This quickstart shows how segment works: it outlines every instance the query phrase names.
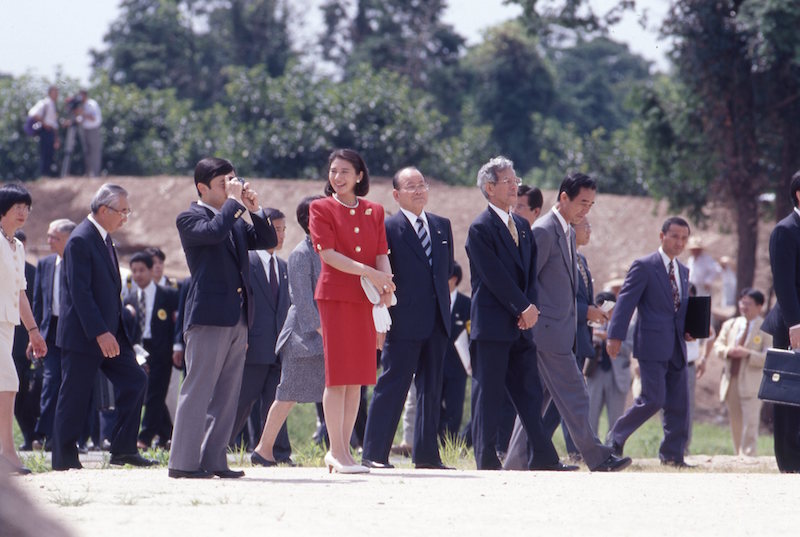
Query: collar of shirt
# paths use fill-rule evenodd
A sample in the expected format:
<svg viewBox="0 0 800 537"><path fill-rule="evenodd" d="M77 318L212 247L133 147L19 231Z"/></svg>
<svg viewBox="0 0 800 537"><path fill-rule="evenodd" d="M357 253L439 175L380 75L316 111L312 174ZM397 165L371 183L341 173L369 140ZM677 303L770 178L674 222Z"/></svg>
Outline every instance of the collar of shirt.
<svg viewBox="0 0 800 537"><path fill-rule="evenodd" d="M671 260L668 255L664 252L662 247L658 247L658 252L660 255L666 271L669 272L669 265ZM674 264L675 268L676 276L677 278L678 270L677 263Z"/></svg>
<svg viewBox="0 0 800 537"><path fill-rule="evenodd" d="M270 275L269 264L270 260L275 254L271 254L266 250L260 249L262 250L255 250L260 259L264 268L267 277L267 281L269 281ZM278 269L277 264L277 260L275 269L277 274Z"/></svg>
<svg viewBox="0 0 800 537"><path fill-rule="evenodd" d="M497 214L507 227L508 222L511 217L511 213L507 211L501 209L495 205L489 202L489 207Z"/></svg>
<svg viewBox="0 0 800 537"><path fill-rule="evenodd" d="M108 232L105 228L96 221L92 213L90 213L87 217L90 222L95 226L101 235L102 238L104 242L105 242Z"/></svg>
<svg viewBox="0 0 800 537"><path fill-rule="evenodd" d="M416 223L418 216L412 212L405 209L401 207L400 210L412 225L412 226L416 231ZM418 215L423 221L424 226L430 237L430 231L428 222L427 217L424 210Z"/></svg>
<svg viewBox="0 0 800 537"><path fill-rule="evenodd" d="M148 286L141 290L144 294L148 305L148 309L150 309L150 305L152 304L156 290L156 285L152 280L148 285Z"/></svg>
<svg viewBox="0 0 800 537"><path fill-rule="evenodd" d="M204 207L212 211L214 215L216 215L220 214L220 211L214 207L208 204L201 200L198 200L197 203L199 206Z"/></svg>
<svg viewBox="0 0 800 537"><path fill-rule="evenodd" d="M800 216L800 207L795 207L794 210L797 215Z"/></svg>
<svg viewBox="0 0 800 537"><path fill-rule="evenodd" d="M569 231L570 224L566 222L566 221L559 211L558 211L556 206L553 206L552 210L556 216L563 230L566 237L569 237L570 234Z"/></svg>
<svg viewBox="0 0 800 537"><path fill-rule="evenodd" d="M454 306L455 301L458 293L458 289L454 289L450 294L450 312L452 313Z"/></svg>

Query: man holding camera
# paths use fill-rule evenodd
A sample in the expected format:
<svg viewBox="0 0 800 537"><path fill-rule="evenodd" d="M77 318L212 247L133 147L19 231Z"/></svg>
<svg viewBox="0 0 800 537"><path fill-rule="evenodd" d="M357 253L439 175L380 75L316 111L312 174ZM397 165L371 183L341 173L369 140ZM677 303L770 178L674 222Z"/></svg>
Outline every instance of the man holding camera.
<svg viewBox="0 0 800 537"><path fill-rule="evenodd" d="M176 223L191 275L191 281L186 301L183 320L187 374L181 389L175 419L169 465L169 476L173 478L235 478L244 476L244 472L229 470L226 453L234 422L245 360L248 331L254 312L253 290L250 283L248 250L269 249L277 245L277 232L258 204L258 194L237 178L232 163L223 159L210 157L201 160L195 168L194 181L200 199L179 215ZM241 217L249 210L253 225L247 224Z"/></svg>
<svg viewBox="0 0 800 537"><path fill-rule="evenodd" d="M78 95L81 105L80 113L77 115L76 119L80 126L81 140L81 144L83 149L86 172L89 177L99 177L101 170L102 140L101 132L102 118L101 110L97 102L93 99L88 97L88 93L86 89L82 89Z"/></svg>

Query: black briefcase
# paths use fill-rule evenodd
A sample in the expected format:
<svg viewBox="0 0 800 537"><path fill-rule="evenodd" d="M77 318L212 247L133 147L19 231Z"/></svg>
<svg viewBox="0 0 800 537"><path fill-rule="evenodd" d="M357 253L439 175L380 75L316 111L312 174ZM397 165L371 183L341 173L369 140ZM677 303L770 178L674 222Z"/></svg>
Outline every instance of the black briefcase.
<svg viewBox="0 0 800 537"><path fill-rule="evenodd" d="M758 395L758 399L778 404L800 406L800 352L773 348L767 351L762 380Z"/></svg>

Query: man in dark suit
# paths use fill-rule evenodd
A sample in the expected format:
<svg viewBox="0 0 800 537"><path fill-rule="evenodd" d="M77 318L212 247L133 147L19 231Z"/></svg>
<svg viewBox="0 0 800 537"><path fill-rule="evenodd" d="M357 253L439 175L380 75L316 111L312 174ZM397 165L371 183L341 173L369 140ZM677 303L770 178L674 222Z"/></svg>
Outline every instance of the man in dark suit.
<svg viewBox="0 0 800 537"><path fill-rule="evenodd" d="M528 221L509 212L516 202L520 181L515 174L512 162L504 157L495 157L481 167L476 182L489 203L487 210L478 215L469 228L466 248L470 263L472 289L471 312L471 337L473 349L473 377L475 390L472 401L474 449L477 469L501 469L495 449L499 411L507 391L511 398L534 449L529 465L529 469L550 470L577 469L562 464L549 437L544 433L541 420L542 390L536 364L536 349L530 329L538 322L537 293L535 284L536 248Z"/></svg>
<svg viewBox="0 0 800 537"><path fill-rule="evenodd" d="M397 304L391 308L392 328L387 334L382 356L383 372L376 384L367 418L362 459L362 465L375 468L390 468L388 457L412 379L417 389L417 408L412 458L417 468L443 468L438 449L438 429L441 399L443 361L450 328L450 310L448 282L454 262L452 231L449 220L424 211L428 198L428 185L420 170L407 166L393 176L393 196L401 210L385 220L390 262L396 286Z"/></svg>
<svg viewBox="0 0 800 537"><path fill-rule="evenodd" d="M276 251L282 248L286 230L286 217L280 210L273 209L267 214L276 232L278 242L274 248L249 252L250 277L255 305L255 316L248 334L248 344L241 387L231 440L232 443L245 427L251 414L258 416L258 422L249 429L250 449L254 449L260 437L269 410L274 400L281 375L281 365L275 352L277 340L287 316L291 303L288 284L287 262L277 257ZM273 450L274 461L290 463L291 447L285 422L276 438Z"/></svg>
<svg viewBox="0 0 800 537"><path fill-rule="evenodd" d="M47 355L43 359L43 378L40 402L40 415L36 425L36 431L39 437L45 439L45 447L50 448L52 443L54 414L61 382L61 350L56 344L57 327L58 323L61 291L63 287L63 258L65 246L70 234L76 227L75 223L67 219L58 219L50 223L47 233L47 242L53 253L40 260L37 265L33 293L33 313L42 335L45 339L48 349Z"/></svg>
<svg viewBox="0 0 800 537"><path fill-rule="evenodd" d="M172 422L165 402L172 371L172 351L175 326L174 325L178 302L178 289L156 285L152 274L153 256L145 251L133 254L129 263L133 282L136 284L136 290L128 295L124 301L125 305L131 308L137 325L140 344L149 355L146 360L148 378L141 429L139 433L137 446L141 449L148 449L157 435L159 447L166 448L172 432Z"/></svg>
<svg viewBox="0 0 800 537"><path fill-rule="evenodd" d="M662 464L683 468L690 467L683 461L689 428L689 403L686 348L685 319L689 294L688 269L676 259L686 246L690 232L688 223L680 217L670 217L663 223L660 235L661 244L658 251L634 261L626 276L609 324L606 346L610 358L615 359L626 336L634 310L638 311L634 337L634 356L638 357L642 386L641 393L624 415L619 418L608 433L607 439L616 454L621 454L627 438L658 411L663 409L664 438L658 452Z"/></svg>
<svg viewBox="0 0 800 537"><path fill-rule="evenodd" d="M14 328L14 338L12 348L12 355L17 371L19 382L19 389L15 397L14 408L14 414L23 437L24 443L18 447L20 451L29 451L40 444L40 438L35 429L36 424L40 413L39 404L42 388L42 379L41 362L37 359L28 358L33 355L29 350L29 338L28 333L24 325L20 323ZM26 261L24 270L26 281L26 292L29 303L33 304L33 292L36 268ZM20 229L14 235L25 247L26 243L26 234Z"/></svg>
<svg viewBox="0 0 800 537"><path fill-rule="evenodd" d="M175 420L169 465L169 476L175 478L242 477L245 472L229 470L226 454L235 418L245 359L248 328L253 321L255 304L249 272L248 250L273 248L277 243L275 230L259 205L257 194L237 178L232 164L224 159L209 157L201 160L195 168L194 181L200 199L179 215L176 223L191 275L184 314L185 357L187 373L181 388ZM248 210L253 224L248 224L241 218Z"/></svg>
<svg viewBox="0 0 800 537"><path fill-rule="evenodd" d="M778 348L789 349L800 349L800 170L793 175L790 185L790 194L795 209L778 223L771 233L769 246L770 258L774 286L777 302L765 319L761 330L773 335L773 344ZM787 405L776 405L774 407L774 449L779 471L787 473L800 473L800 408Z"/></svg>
<svg viewBox="0 0 800 537"><path fill-rule="evenodd" d="M54 421L53 470L81 468L78 456L77 442L83 427L97 371L101 370L115 386L117 418L111 437L111 464L148 466L154 463L137 453L136 442L146 381L146 376L137 363L131 344L124 330L120 295L122 286L117 257L110 235L124 224L131 212L127 191L120 186L107 183L100 187L91 203L91 213L71 234L64 249L62 284L56 342L62 351L62 381L57 402Z"/></svg>
<svg viewBox="0 0 800 537"><path fill-rule="evenodd" d="M447 436L454 440L460 432L468 373L471 373L471 362L468 355L467 347L466 365L456 346L456 342L461 338L468 344L469 335L470 309L470 298L456 290L463 277L462 267L455 261L453 271L448 281L450 292L451 329L445 355L444 362L439 430L439 437L442 442Z"/></svg>

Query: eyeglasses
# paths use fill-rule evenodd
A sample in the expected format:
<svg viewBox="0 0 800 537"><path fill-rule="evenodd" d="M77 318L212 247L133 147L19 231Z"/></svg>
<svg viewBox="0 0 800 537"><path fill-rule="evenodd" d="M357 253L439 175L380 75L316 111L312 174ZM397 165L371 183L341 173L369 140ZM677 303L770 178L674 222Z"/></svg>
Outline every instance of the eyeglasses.
<svg viewBox="0 0 800 537"><path fill-rule="evenodd" d="M418 193L427 192L430 188L427 183L423 183L423 184L407 186L399 189L400 191L412 193Z"/></svg>
<svg viewBox="0 0 800 537"><path fill-rule="evenodd" d="M502 180L496 181L496 184L502 184L506 185L513 184L517 186L518 187L522 185L522 179L518 177L516 177L513 179L506 178Z"/></svg>
<svg viewBox="0 0 800 537"><path fill-rule="evenodd" d="M113 207L106 205L107 208L112 211L124 217L124 218L128 218L133 214L132 210L127 208L122 210L119 210Z"/></svg>
<svg viewBox="0 0 800 537"><path fill-rule="evenodd" d="M18 204L14 204L11 208L19 212L22 212L29 213L33 210L31 206L24 203L16 203Z"/></svg>

